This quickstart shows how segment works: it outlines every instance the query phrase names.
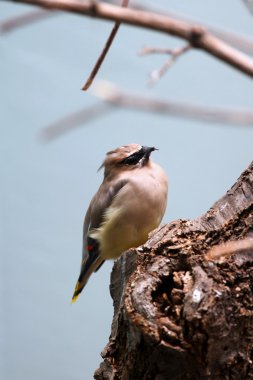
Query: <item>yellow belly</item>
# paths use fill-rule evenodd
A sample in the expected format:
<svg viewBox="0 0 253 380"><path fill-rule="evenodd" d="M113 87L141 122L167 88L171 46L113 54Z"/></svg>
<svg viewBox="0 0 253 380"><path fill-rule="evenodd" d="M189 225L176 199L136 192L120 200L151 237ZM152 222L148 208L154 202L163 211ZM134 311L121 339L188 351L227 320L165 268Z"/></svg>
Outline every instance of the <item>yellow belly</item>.
<svg viewBox="0 0 253 380"><path fill-rule="evenodd" d="M115 259L119 257L123 252L133 247L137 247L142 244L147 240L149 232L158 226L160 222L160 220L150 223L145 223L140 220L132 220L127 217L127 212L124 216L124 211L117 209L110 209L110 211L106 216L105 221L100 228L91 233L90 236L98 240L100 244L100 254L103 259Z"/></svg>

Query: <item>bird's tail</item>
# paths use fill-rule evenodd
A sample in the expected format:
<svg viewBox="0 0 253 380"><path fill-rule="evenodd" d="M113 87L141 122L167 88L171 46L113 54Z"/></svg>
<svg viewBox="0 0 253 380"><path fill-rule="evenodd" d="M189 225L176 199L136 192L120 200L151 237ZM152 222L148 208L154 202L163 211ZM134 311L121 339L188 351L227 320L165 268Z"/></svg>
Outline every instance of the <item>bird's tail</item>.
<svg viewBox="0 0 253 380"><path fill-rule="evenodd" d="M74 292L71 303L73 304L77 299L82 291L85 285L87 284L88 280L92 273L99 269L99 268L103 263L104 260L99 256L94 260L90 257L88 259L82 266L80 275L76 284Z"/></svg>

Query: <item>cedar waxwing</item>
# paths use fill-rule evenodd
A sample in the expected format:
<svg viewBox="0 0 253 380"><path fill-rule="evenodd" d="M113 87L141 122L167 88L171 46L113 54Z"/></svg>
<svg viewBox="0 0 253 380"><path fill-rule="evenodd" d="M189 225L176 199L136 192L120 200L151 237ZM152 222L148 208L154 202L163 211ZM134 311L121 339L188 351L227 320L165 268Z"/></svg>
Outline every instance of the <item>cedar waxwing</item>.
<svg viewBox="0 0 253 380"><path fill-rule="evenodd" d="M91 201L85 217L83 231L83 246L81 270L71 303L75 302L93 272L97 271L106 259L116 259L125 251L132 247L137 247L146 241L149 233L160 224L166 208L168 184L167 177L162 168L150 160L151 151L157 150L153 147L148 147L137 144L129 144L108 152L105 160L100 168L104 167L104 179L98 191Z"/></svg>

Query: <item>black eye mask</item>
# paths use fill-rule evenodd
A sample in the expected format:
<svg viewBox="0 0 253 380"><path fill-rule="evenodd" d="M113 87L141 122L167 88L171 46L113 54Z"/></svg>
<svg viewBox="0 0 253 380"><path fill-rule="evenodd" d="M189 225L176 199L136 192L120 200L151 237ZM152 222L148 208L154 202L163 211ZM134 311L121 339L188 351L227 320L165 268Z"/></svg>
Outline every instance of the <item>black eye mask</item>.
<svg viewBox="0 0 253 380"><path fill-rule="evenodd" d="M126 165L134 165L138 164L138 162L142 159L145 154L145 152L144 148L141 148L140 150L134 153L121 161L120 163Z"/></svg>

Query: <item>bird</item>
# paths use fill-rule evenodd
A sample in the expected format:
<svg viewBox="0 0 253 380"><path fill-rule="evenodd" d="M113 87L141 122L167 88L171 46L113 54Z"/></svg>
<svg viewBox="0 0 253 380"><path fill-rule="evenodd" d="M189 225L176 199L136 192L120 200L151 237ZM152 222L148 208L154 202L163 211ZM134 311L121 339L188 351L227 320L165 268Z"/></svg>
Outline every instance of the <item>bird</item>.
<svg viewBox="0 0 253 380"><path fill-rule="evenodd" d="M92 273L97 271L101 267L105 260L118 258L124 252L134 247L138 247L146 242L151 231L158 227L164 215L167 203L168 181L165 171L150 159L151 153L158 149L137 144L128 144L117 148L108 152L105 159L99 169L104 168L104 179L97 192L92 199L85 216L83 227L83 243L81 269L75 288L71 303L75 302L82 291Z"/></svg>

